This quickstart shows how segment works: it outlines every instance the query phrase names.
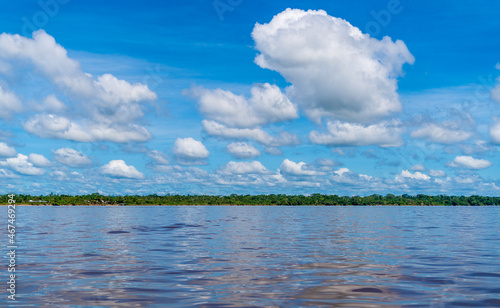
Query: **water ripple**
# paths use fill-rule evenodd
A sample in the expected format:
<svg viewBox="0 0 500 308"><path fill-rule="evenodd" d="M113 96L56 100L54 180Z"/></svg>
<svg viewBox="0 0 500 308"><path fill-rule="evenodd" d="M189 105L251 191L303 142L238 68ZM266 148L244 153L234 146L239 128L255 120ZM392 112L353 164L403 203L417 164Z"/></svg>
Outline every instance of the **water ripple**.
<svg viewBox="0 0 500 308"><path fill-rule="evenodd" d="M500 307L500 252L496 244L500 239L500 208L412 207L221 207L19 207L18 238L23 245L19 249L18 270L23 279L18 288L20 306L60 307L359 307Z"/></svg>

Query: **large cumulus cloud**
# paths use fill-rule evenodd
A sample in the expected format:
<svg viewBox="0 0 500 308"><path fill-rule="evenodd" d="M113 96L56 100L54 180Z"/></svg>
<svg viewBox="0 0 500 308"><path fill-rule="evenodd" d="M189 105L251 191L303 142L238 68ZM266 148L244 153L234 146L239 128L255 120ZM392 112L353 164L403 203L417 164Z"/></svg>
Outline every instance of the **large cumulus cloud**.
<svg viewBox="0 0 500 308"><path fill-rule="evenodd" d="M275 16L268 24L256 24L252 33L256 48L260 53L254 61L261 67L279 72L291 84L286 91L293 101L303 107L310 118L318 122L324 117L331 117L345 121L366 122L375 120L401 110L401 106L397 92L397 77L402 75L402 67L404 63L414 63L414 58L401 40L393 41L388 37L378 40L365 34L345 20L327 15L325 11L289 9Z"/></svg>

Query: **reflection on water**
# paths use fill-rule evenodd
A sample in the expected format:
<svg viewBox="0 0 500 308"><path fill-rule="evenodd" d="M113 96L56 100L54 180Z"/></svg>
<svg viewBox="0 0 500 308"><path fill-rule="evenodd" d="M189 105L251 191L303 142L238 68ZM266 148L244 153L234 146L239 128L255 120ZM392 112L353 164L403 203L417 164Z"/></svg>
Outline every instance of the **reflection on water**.
<svg viewBox="0 0 500 308"><path fill-rule="evenodd" d="M335 307L500 307L500 244L499 207L437 207L38 207L21 207L18 211L18 302L26 307Z"/></svg>

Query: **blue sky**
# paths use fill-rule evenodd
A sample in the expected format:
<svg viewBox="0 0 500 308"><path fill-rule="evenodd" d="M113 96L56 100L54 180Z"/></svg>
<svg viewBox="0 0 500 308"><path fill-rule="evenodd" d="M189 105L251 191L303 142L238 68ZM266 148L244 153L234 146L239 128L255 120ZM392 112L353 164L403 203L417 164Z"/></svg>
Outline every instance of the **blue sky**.
<svg viewBox="0 0 500 308"><path fill-rule="evenodd" d="M404 0L376 1L115 1L41 0L4 3L0 12L0 142L0 192L39 194L57 193L80 194L99 192L105 194L258 194L263 193L365 195L376 193L500 195L498 147L500 143L500 52L500 21L497 15L500 3L453 1L428 2Z"/></svg>

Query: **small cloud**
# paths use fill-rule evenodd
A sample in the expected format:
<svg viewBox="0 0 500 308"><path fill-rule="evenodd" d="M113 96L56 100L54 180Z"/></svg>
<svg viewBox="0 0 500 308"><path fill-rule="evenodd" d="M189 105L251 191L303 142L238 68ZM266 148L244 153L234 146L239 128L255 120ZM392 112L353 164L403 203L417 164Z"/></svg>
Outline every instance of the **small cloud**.
<svg viewBox="0 0 500 308"><path fill-rule="evenodd" d="M147 156L151 158L154 163L161 165L168 165L169 163L168 157L163 153L159 151L155 150L153 150L149 152L148 151Z"/></svg>
<svg viewBox="0 0 500 308"><path fill-rule="evenodd" d="M0 142L0 157L13 157L17 155L17 151L12 147L8 146L6 143Z"/></svg>
<svg viewBox="0 0 500 308"><path fill-rule="evenodd" d="M133 166L129 166L122 160L112 160L107 164L101 167L100 170L102 174L112 177L120 178L139 179L143 178L145 176Z"/></svg>
<svg viewBox="0 0 500 308"><path fill-rule="evenodd" d="M58 170L52 172L51 171L49 175L57 180L61 181L62 180L66 179L67 177L65 172Z"/></svg>
<svg viewBox="0 0 500 308"><path fill-rule="evenodd" d="M362 146L377 145L381 147L398 147L403 145L402 135L403 129L399 121L385 122L368 125L364 125L353 123L346 123L338 121L329 121L327 124L328 133L321 133L317 131L310 131L309 138L312 143L330 146Z"/></svg>
<svg viewBox="0 0 500 308"><path fill-rule="evenodd" d="M65 104L60 101L54 94L50 94L52 95L47 96L44 100L43 106L42 106L44 110L55 111L55 112L60 111L61 111L67 108Z"/></svg>
<svg viewBox="0 0 500 308"><path fill-rule="evenodd" d="M336 174L340 176L342 176L347 173L350 173L350 170L347 168L341 168L338 170L333 172Z"/></svg>
<svg viewBox="0 0 500 308"><path fill-rule="evenodd" d="M42 138L66 139L81 142L90 142L94 140L92 135L78 124L73 122L66 117L49 114L38 114L26 121L23 125L24 129L29 133Z"/></svg>
<svg viewBox="0 0 500 308"><path fill-rule="evenodd" d="M424 165L422 164L418 164L414 165L410 168L414 171L425 171L426 169Z"/></svg>
<svg viewBox="0 0 500 308"><path fill-rule="evenodd" d="M220 89L212 90L205 89L201 87L191 89L188 93L198 98L199 108L200 112L204 114L207 119L215 121L232 128L253 128L260 125L266 125L271 123L284 121L298 118L297 108L281 91L279 87L266 83L254 85L251 91L251 98L246 98L241 95L236 95L231 92Z"/></svg>
<svg viewBox="0 0 500 308"><path fill-rule="evenodd" d="M190 137L186 138L179 138L174 142L174 146L173 151L174 153L181 163L186 164L198 164L204 160L209 157L210 153L202 143Z"/></svg>
<svg viewBox="0 0 500 308"><path fill-rule="evenodd" d="M321 172L328 173L332 171L334 167L336 167L344 165L343 163L329 159L325 158L318 158L309 166L311 170L315 170Z"/></svg>
<svg viewBox="0 0 500 308"><path fill-rule="evenodd" d="M29 156L28 160L35 166L40 167L47 167L52 165L50 161L42 155L38 154L31 153Z"/></svg>
<svg viewBox="0 0 500 308"><path fill-rule="evenodd" d="M243 159L253 158L261 155L260 151L252 145L245 143L242 142L238 143L232 143L227 146L227 149L229 153L238 158Z"/></svg>
<svg viewBox="0 0 500 308"><path fill-rule="evenodd" d="M4 166L17 172L24 175L32 175L34 176L39 175L43 175L45 172L45 170L40 168L35 167L32 163L28 161L28 156L22 154L18 154L16 158L9 158L4 161L0 161L0 166Z"/></svg>
<svg viewBox="0 0 500 308"><path fill-rule="evenodd" d="M429 175L433 177L446 177L446 173L445 172L441 170L436 170L432 169L430 170L429 171Z"/></svg>
<svg viewBox="0 0 500 308"><path fill-rule="evenodd" d="M395 178L400 181L404 180L402 179L407 179L420 180L427 181L431 179L429 176L420 172L411 173L411 172L407 170L403 170L400 175L399 175Z"/></svg>
<svg viewBox="0 0 500 308"><path fill-rule="evenodd" d="M87 166L92 164L91 160L84 154L76 150L69 148L62 148L54 151L55 160L64 165L71 167L78 167L78 168Z"/></svg>
<svg viewBox="0 0 500 308"><path fill-rule="evenodd" d="M442 144L450 144L462 142L470 138L473 134L460 128L457 123L448 123L442 126L433 123L425 124L422 128L416 130L411 133L411 137L419 139L425 139L432 142Z"/></svg>
<svg viewBox="0 0 500 308"><path fill-rule="evenodd" d="M208 135L213 136L230 139L247 139L254 140L266 146L270 147L291 146L300 144L300 141L296 135L282 131L278 136L272 136L261 128L232 128L218 122L207 120L202 120L202 126L204 130Z"/></svg>
<svg viewBox="0 0 500 308"><path fill-rule="evenodd" d="M350 185L365 185L369 182L373 182L377 179L373 177L368 175L355 173L355 172L350 171L350 169L344 167L337 170L332 173L334 174L330 179L335 182Z"/></svg>
<svg viewBox="0 0 500 308"><path fill-rule="evenodd" d="M282 163L279 169L282 173L293 176L309 176L322 175L325 173L309 169L307 164L305 162L301 162L297 163L287 159L285 159Z"/></svg>
<svg viewBox="0 0 500 308"><path fill-rule="evenodd" d="M13 178L17 177L12 171L4 169L0 169L0 178Z"/></svg>
<svg viewBox="0 0 500 308"><path fill-rule="evenodd" d="M231 161L228 163L222 168L221 169L223 173L232 174L240 174L238 175L247 174L266 174L270 173L261 163L257 161L247 162L235 162Z"/></svg>
<svg viewBox="0 0 500 308"><path fill-rule="evenodd" d="M22 106L21 102L17 96L13 93L8 90L3 88L1 84L0 87L0 110L2 110L2 112L0 112L0 118L2 118L6 119L10 117L13 112L19 112L22 110Z"/></svg>
<svg viewBox="0 0 500 308"><path fill-rule="evenodd" d="M485 169L493 165L493 163L487 160L481 159L477 159L470 156L458 156L451 162L447 164L451 167L458 168L464 167L469 169L476 170Z"/></svg>
<svg viewBox="0 0 500 308"><path fill-rule="evenodd" d="M500 122L498 119L490 128L490 136L491 142L495 144L500 145Z"/></svg>

